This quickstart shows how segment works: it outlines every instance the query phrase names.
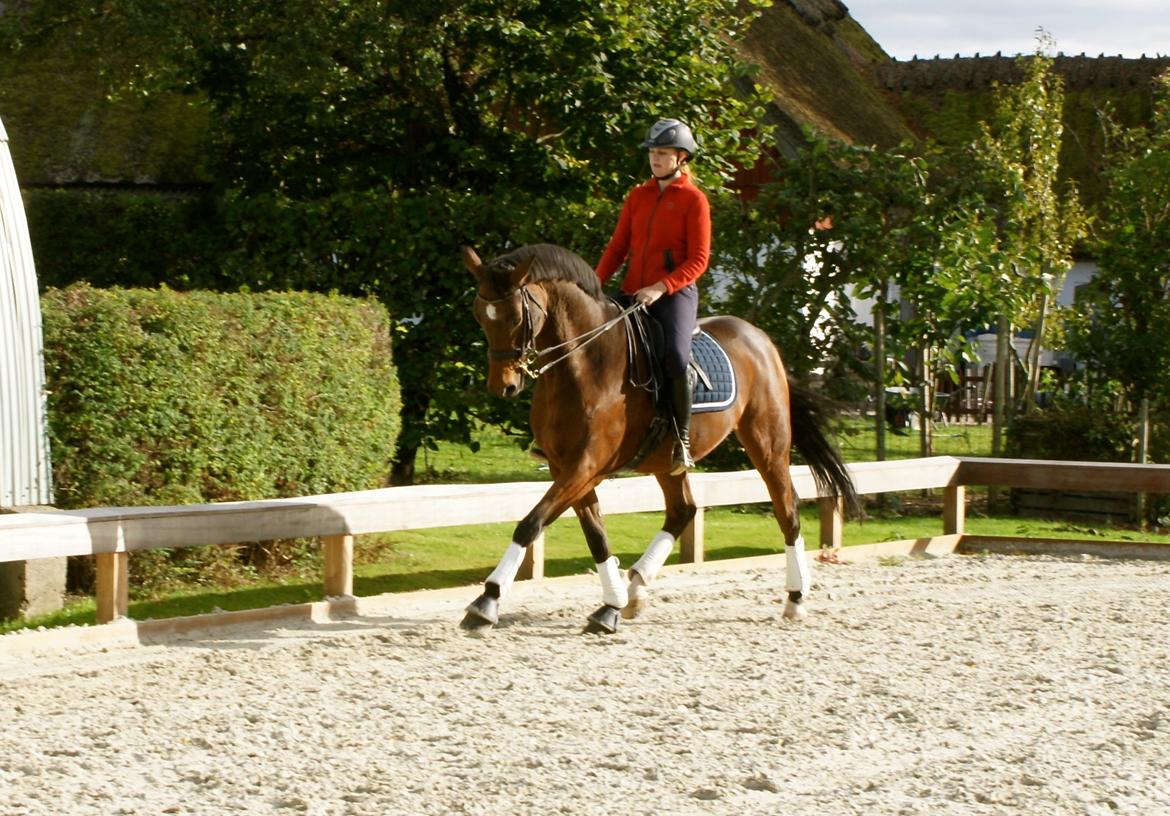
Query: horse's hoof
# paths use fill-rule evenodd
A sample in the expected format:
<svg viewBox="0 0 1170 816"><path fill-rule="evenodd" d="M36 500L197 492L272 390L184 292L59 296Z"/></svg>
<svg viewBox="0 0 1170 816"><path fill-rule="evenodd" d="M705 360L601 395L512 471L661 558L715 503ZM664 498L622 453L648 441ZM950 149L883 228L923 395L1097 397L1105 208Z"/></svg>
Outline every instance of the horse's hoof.
<svg viewBox="0 0 1170 816"><path fill-rule="evenodd" d="M807 616L807 611L803 602L794 602L791 600L786 600L783 615L784 619L795 621L803 621Z"/></svg>
<svg viewBox="0 0 1170 816"><path fill-rule="evenodd" d="M584 632L588 634L616 634L620 620L620 611L615 607L604 605L589 616Z"/></svg>
<svg viewBox="0 0 1170 816"><path fill-rule="evenodd" d="M621 616L626 619L634 619L639 617L645 612L649 605L647 588L639 582L632 581L628 587L629 600L625 607L621 610Z"/></svg>
<svg viewBox="0 0 1170 816"><path fill-rule="evenodd" d="M498 599L482 594L465 609L466 614L460 625L463 630L477 631L489 628L498 623Z"/></svg>

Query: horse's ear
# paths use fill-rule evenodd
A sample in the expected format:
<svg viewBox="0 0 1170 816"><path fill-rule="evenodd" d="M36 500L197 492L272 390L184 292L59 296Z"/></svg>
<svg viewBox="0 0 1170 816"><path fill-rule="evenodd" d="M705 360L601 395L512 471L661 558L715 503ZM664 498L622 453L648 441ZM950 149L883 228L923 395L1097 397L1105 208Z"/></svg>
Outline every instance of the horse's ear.
<svg viewBox="0 0 1170 816"><path fill-rule="evenodd" d="M535 256L529 256L523 260L511 271L509 276L511 285L517 289L522 288L527 282Z"/></svg>
<svg viewBox="0 0 1170 816"><path fill-rule="evenodd" d="M477 253L470 246L462 246L462 252L463 260L468 269L478 280L481 276L482 262Z"/></svg>

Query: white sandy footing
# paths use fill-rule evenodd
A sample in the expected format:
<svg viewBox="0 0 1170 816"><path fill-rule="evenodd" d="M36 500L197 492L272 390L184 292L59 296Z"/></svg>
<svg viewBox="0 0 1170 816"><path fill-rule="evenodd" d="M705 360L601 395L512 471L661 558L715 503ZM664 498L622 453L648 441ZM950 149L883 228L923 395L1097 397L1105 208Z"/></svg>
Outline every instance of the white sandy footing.
<svg viewBox="0 0 1170 816"><path fill-rule="evenodd" d="M0 659L0 811L9 816L111 814L744 814L1170 814L1170 563L1046 557L949 557L815 568L809 618L799 625L782 621L782 570L670 569L653 587L650 614L609 637L580 635L584 618L600 601L596 579L518 586L497 629L484 636L465 635L456 626L475 589L396 600L385 613L327 624L223 629L150 645Z"/></svg>

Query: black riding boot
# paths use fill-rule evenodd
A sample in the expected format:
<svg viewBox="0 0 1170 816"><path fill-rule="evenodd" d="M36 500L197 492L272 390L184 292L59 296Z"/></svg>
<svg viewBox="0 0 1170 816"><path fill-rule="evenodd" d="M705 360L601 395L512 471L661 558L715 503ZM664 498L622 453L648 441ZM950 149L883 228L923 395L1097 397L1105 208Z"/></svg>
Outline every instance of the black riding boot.
<svg viewBox="0 0 1170 816"><path fill-rule="evenodd" d="M689 433L691 421L691 406L695 375L689 366L685 375L670 379L670 392L674 422L677 438L672 457L671 474L678 475L694 467L695 463L691 454Z"/></svg>

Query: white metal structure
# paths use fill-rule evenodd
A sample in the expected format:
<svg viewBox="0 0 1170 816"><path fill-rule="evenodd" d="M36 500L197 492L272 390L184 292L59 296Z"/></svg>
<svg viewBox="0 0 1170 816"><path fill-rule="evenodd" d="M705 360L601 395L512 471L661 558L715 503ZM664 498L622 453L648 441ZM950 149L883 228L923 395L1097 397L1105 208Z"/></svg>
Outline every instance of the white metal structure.
<svg viewBox="0 0 1170 816"><path fill-rule="evenodd" d="M50 504L52 499L44 378L42 326L37 284L25 213L9 149L7 133L0 121L0 507Z"/></svg>

